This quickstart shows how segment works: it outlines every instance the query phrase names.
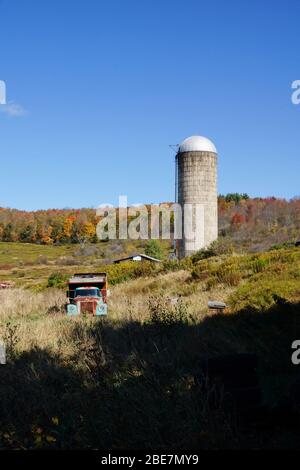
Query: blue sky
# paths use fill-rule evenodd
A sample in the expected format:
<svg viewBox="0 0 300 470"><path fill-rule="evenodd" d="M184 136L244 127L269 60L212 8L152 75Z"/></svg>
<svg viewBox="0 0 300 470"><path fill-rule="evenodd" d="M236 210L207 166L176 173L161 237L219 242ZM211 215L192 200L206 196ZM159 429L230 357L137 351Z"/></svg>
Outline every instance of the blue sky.
<svg viewBox="0 0 300 470"><path fill-rule="evenodd" d="M0 205L25 209L97 206L103 203L117 204L118 195L127 194L129 203L171 201L174 196L174 155L168 144L178 144L189 135L198 134L212 138L219 152L219 193L246 192L253 196L274 196L290 198L300 194L300 107L291 103L291 82L300 78L299 41L300 2L296 0L163 0L50 0L0 0L0 79L5 81L10 108L0 114Z"/></svg>

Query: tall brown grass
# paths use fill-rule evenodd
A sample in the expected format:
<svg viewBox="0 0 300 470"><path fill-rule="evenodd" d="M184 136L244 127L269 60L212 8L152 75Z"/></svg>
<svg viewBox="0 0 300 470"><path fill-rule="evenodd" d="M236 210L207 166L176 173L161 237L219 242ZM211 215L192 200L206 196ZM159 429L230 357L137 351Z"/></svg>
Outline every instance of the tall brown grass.
<svg viewBox="0 0 300 470"><path fill-rule="evenodd" d="M37 314L45 314L51 307L55 306L59 309L65 301L65 295L63 291L56 289L49 290L49 289L39 293L34 293L28 289L18 288L0 290L0 317L24 316L36 313Z"/></svg>

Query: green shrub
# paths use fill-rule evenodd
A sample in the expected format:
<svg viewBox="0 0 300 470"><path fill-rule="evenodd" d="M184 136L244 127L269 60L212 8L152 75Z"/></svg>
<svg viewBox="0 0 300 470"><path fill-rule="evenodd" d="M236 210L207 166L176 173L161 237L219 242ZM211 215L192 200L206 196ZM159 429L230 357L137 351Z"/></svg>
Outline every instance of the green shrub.
<svg viewBox="0 0 300 470"><path fill-rule="evenodd" d="M171 304L169 300L165 298L161 297L157 297L151 296L148 301L148 306L150 313L149 323L158 326L166 326L168 327L174 325L184 324L188 323L189 317L187 306L181 299L176 304Z"/></svg>
<svg viewBox="0 0 300 470"><path fill-rule="evenodd" d="M262 311L266 310L278 302L278 299L294 300L292 298L298 298L299 294L299 280L283 276L282 278L272 278L270 279L267 273L263 273L255 279L252 279L248 282L237 289L229 298L229 303L234 311L242 310L246 309L258 311Z"/></svg>
<svg viewBox="0 0 300 470"><path fill-rule="evenodd" d="M160 244L157 240L149 240L145 245L145 254L152 257L159 259L163 259L164 255L162 248Z"/></svg>
<svg viewBox="0 0 300 470"><path fill-rule="evenodd" d="M211 257L216 256L215 252L213 249L209 248L207 249L202 249L197 252L193 255L191 256L191 260L193 264L197 263L199 261L204 260Z"/></svg>
<svg viewBox="0 0 300 470"><path fill-rule="evenodd" d="M160 271L160 266L154 263L146 261L142 261L144 262L136 262L135 264L135 268L133 272L134 274L134 278L151 276L157 272Z"/></svg>
<svg viewBox="0 0 300 470"><path fill-rule="evenodd" d="M52 273L48 278L47 287L55 287L62 288L66 286L66 282L69 276L65 274L63 274L59 272L54 272L56 273Z"/></svg>
<svg viewBox="0 0 300 470"><path fill-rule="evenodd" d="M219 282L232 287L234 286L238 286L242 278L241 273L236 269L223 267L218 271L217 276Z"/></svg>
<svg viewBox="0 0 300 470"><path fill-rule="evenodd" d="M242 276L240 269L239 258L235 256L234 258L230 258L224 262L220 263L218 259L205 262L206 261L200 262L193 268L191 272L192 278L202 281L208 280L207 281L206 287L208 290L218 284L222 284L230 286L236 286L241 282Z"/></svg>
<svg viewBox="0 0 300 470"><path fill-rule="evenodd" d="M270 251L284 249L286 248L287 249L291 248L295 246L295 243L291 241L289 241L279 244L272 245L269 250Z"/></svg>
<svg viewBox="0 0 300 470"><path fill-rule="evenodd" d="M146 261L141 262L133 261L129 261L121 263L103 266L103 271L106 271L108 275L108 280L111 285L115 285L135 278L150 276L161 270L163 266Z"/></svg>
<svg viewBox="0 0 300 470"><path fill-rule="evenodd" d="M252 263L252 269L253 273L259 273L264 271L268 265L269 263L267 259L259 258L257 259L255 259Z"/></svg>
<svg viewBox="0 0 300 470"><path fill-rule="evenodd" d="M130 261L118 264L114 264L106 266L103 267L103 271L106 271L108 275L108 280L109 284L114 285L119 283L124 282L134 277L133 272L134 274L134 263Z"/></svg>
<svg viewBox="0 0 300 470"><path fill-rule="evenodd" d="M163 262L162 267L162 271L165 272L172 272L177 271L181 269L184 269L183 263L175 259L176 260L167 260Z"/></svg>
<svg viewBox="0 0 300 470"><path fill-rule="evenodd" d="M212 243L208 248L199 250L198 252L194 254L191 258L193 264L197 263L198 261L210 258L217 256L228 254L232 254L233 252L233 247L232 247L230 239L228 239L228 241L224 238L220 238Z"/></svg>
<svg viewBox="0 0 300 470"><path fill-rule="evenodd" d="M194 280L198 280L201 281L205 280L210 276L210 272L208 267L208 263L203 262L199 262L201 263L196 264L191 271L191 275Z"/></svg>

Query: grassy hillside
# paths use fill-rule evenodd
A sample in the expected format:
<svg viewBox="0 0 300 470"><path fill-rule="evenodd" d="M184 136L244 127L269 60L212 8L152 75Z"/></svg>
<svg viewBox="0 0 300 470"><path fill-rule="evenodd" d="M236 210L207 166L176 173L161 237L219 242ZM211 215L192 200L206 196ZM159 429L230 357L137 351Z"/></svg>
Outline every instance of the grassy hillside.
<svg viewBox="0 0 300 470"><path fill-rule="evenodd" d="M59 272L67 278L75 272L80 272L107 271L106 265L111 263L113 259L122 257L133 253L145 251L146 241L118 241L114 242L104 242L96 244L86 244L82 246L78 244L50 245L40 245L29 243L7 242L0 242L0 280L10 280L14 282L16 286L29 287L40 290L46 287L48 278L51 274ZM171 247L170 242L164 241L160 243L162 251L164 257L167 258Z"/></svg>
<svg viewBox="0 0 300 470"><path fill-rule="evenodd" d="M300 248L284 248L260 254L223 254L206 258L204 253L182 262L167 262L157 265L127 263L119 266L107 266L112 284L108 318L92 319L84 316L74 320L67 318L63 312L64 289L46 288L38 292L20 287L0 292L0 335L7 345L8 364L1 369L3 379L0 385L0 447L5 448L162 448L295 447L299 440L299 430L267 421L260 428L241 427L219 402L214 408L196 386L195 379L201 359L221 354L240 352L255 352L259 360L259 378L262 386L264 403L271 409L288 390L298 372L291 362L291 343L300 336ZM72 252L74 247L37 247L51 249L46 253L50 264L22 266L13 269L23 270L25 279L33 283L33 273L43 273L44 279L57 265L57 259ZM223 300L229 305L223 314L215 314L206 308L209 299ZM23 252L33 264L42 252L28 252L25 245L17 260L11 255L10 263L19 263ZM62 266L73 271L76 266Z"/></svg>

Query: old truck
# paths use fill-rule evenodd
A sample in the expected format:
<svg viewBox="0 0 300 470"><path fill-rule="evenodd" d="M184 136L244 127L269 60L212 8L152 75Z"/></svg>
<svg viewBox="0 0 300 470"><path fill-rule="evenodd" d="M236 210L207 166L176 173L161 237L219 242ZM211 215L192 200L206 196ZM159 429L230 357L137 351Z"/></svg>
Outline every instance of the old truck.
<svg viewBox="0 0 300 470"><path fill-rule="evenodd" d="M91 315L100 316L107 314L107 298L109 294L107 280L107 273L79 273L74 275L68 280L67 303L67 315L72 316L83 314L87 314Z"/></svg>

